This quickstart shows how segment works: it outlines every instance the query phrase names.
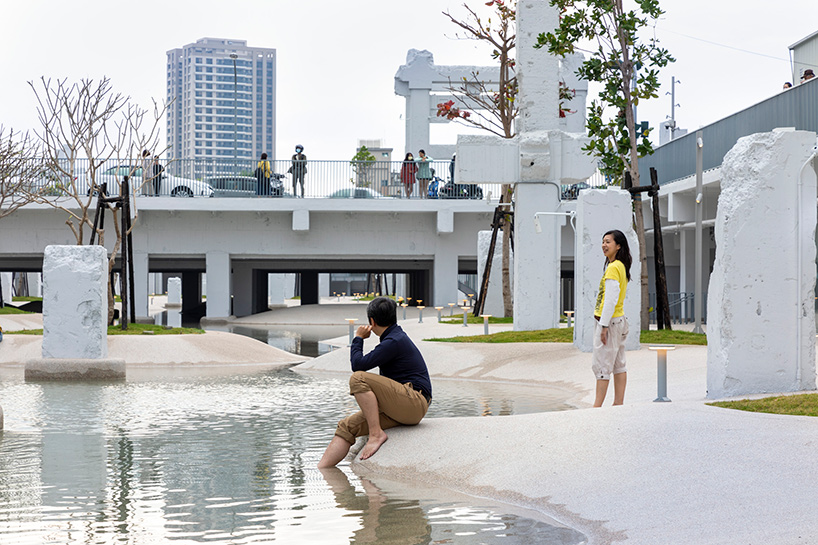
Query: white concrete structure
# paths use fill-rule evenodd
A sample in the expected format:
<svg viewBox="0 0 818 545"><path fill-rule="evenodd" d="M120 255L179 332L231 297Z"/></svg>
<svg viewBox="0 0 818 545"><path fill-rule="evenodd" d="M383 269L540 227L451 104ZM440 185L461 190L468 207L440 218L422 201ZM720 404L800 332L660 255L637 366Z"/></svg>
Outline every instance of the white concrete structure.
<svg viewBox="0 0 818 545"><path fill-rule="evenodd" d="M474 104L464 103L462 98L450 91L451 86L458 90L464 79L473 80L473 74L477 73L480 80L489 90L498 89L499 66L435 66L432 52L424 50L409 49L405 65L400 66L395 76L395 93L406 98L405 114L406 150L415 153L424 148L430 156L437 159L449 159L456 148L451 145L433 144L430 140L430 123L451 123L447 118L437 116L437 104L452 100L460 109L473 110ZM555 59L558 66L558 80L575 94L571 101L565 101L564 107L571 111L565 117L558 119L558 128L568 132L584 132L587 91L587 82L578 78L575 73L584 58L580 53L561 60ZM522 49L518 43L517 50L519 55ZM556 112L557 102L553 102Z"/></svg>
<svg viewBox="0 0 818 545"><path fill-rule="evenodd" d="M587 140L584 135L568 134L559 130L559 63L557 58L533 49L540 32L557 27L558 16L556 10L545 3L522 3L517 4L517 69L520 109L517 121L518 136L512 140L487 137L458 137L457 179L465 183L499 182L517 185L515 201L514 330L537 330L557 327L559 323L561 251L561 230L566 228L567 207L560 201L562 183L573 183L587 179L595 170L595 163L582 149ZM534 215L539 214L542 233L535 232Z"/></svg>
<svg viewBox="0 0 818 545"><path fill-rule="evenodd" d="M785 129L743 137L724 158L716 228L716 258L708 295L708 398L719 398L755 393L796 391L815 389L815 324L814 301L816 277L816 204L815 133Z"/></svg>
<svg viewBox="0 0 818 545"><path fill-rule="evenodd" d="M108 260L105 248L98 246L47 246L44 253L43 271L44 285L43 312L43 335L42 358L62 358L95 359L107 357L107 299L108 277L107 272Z"/></svg>
<svg viewBox="0 0 818 545"><path fill-rule="evenodd" d="M502 259L503 237L502 231L498 230L494 253L490 271L488 293L483 309L484 314L495 316L505 316L502 288ZM485 267L491 242L492 231L480 231L478 235L477 248L478 255L477 280L478 289L482 284ZM510 251L510 267L513 271L513 251ZM513 275L509 275L511 283L513 290Z"/></svg>
<svg viewBox="0 0 818 545"><path fill-rule="evenodd" d="M168 286L166 307L182 307L182 279L178 277L172 277L168 279Z"/></svg>
<svg viewBox="0 0 818 545"><path fill-rule="evenodd" d="M11 303L13 295L12 292L12 288L13 274L9 272L0 272L0 289L2 289L2 297L3 301L7 304Z"/></svg>
<svg viewBox="0 0 818 545"><path fill-rule="evenodd" d="M600 281L604 272L605 258L601 249L601 242L605 232L615 229L622 231L627 238L633 260L630 268L631 280L628 285L624 306L630 329L625 345L626 350L638 350L640 346L640 317L641 299L639 253L638 241L632 219L632 201L629 192L617 188L602 190L588 189L581 191L577 203L575 273L575 302L574 346L586 353L593 351L594 312Z"/></svg>

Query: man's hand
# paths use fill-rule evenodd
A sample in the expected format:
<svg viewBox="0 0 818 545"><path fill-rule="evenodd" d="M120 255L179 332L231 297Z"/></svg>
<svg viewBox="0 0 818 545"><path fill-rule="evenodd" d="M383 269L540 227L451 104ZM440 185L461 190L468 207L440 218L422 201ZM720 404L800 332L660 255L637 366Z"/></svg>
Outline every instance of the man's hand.
<svg viewBox="0 0 818 545"><path fill-rule="evenodd" d="M372 329L372 325L362 325L357 328L356 335L358 337L365 339L369 338Z"/></svg>
<svg viewBox="0 0 818 545"><path fill-rule="evenodd" d="M605 345L607 344L608 331L608 327L601 327L601 331L600 336L602 344Z"/></svg>

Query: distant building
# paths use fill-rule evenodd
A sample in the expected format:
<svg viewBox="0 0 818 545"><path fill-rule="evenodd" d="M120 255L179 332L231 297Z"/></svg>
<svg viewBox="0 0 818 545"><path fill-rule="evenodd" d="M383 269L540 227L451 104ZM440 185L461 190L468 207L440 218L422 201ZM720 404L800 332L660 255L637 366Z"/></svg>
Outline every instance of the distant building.
<svg viewBox="0 0 818 545"><path fill-rule="evenodd" d="M792 69L792 81L793 85L798 85L802 78L805 70L812 69L814 74L818 69L818 31L817 31L789 46Z"/></svg>
<svg viewBox="0 0 818 545"><path fill-rule="evenodd" d="M270 159L275 159L275 132L276 50L270 48L248 47L246 41L211 38L203 38L191 44L167 52L167 100L174 100L167 115L167 141L172 159L254 160L266 151Z"/></svg>
<svg viewBox="0 0 818 545"><path fill-rule="evenodd" d="M393 148L385 147L380 139L373 140L359 140L356 152L360 151L362 147L366 147L369 152L375 157L375 163L359 171L357 185L369 187L385 195L395 196L393 194L399 194L399 185L395 182L390 185L392 166L391 164Z"/></svg>

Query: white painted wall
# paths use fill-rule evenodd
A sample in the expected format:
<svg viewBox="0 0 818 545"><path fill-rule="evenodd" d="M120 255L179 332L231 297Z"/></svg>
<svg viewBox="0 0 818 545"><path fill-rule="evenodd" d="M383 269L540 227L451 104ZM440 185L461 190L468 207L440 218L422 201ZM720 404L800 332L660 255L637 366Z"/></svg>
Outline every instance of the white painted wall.
<svg viewBox="0 0 818 545"><path fill-rule="evenodd" d="M593 351L594 312L600 281L604 273L605 259L601 248L602 238L606 232L615 229L622 231L628 240L632 258L631 279L627 288L624 308L630 331L625 344L626 350L638 350L640 346L640 315L641 299L639 253L638 240L633 226L631 197L627 191L616 188L603 190L590 189L582 190L577 201L575 275L575 310L574 345L583 352Z"/></svg>
<svg viewBox="0 0 818 545"><path fill-rule="evenodd" d="M785 392L815 389L815 322L814 303L816 272L816 172L814 164L804 167L805 162L814 152L817 137L813 132L783 130L742 137L724 158L716 224L716 259L709 286L707 335L708 346L707 396L712 399L766 392Z"/></svg>

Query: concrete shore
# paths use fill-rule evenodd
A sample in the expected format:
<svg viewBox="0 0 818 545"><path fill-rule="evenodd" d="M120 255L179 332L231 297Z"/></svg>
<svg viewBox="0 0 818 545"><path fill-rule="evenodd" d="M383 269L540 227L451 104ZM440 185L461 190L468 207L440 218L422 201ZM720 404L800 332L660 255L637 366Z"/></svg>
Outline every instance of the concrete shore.
<svg viewBox="0 0 818 545"><path fill-rule="evenodd" d="M816 494L818 419L742 412L706 406L706 346L680 346L668 355L668 394L672 403L656 403L656 354L645 347L628 353L628 388L624 407L610 407L611 393L605 407L592 410L594 379L590 369L590 354L581 353L569 344L463 344L431 342L421 339L483 333L483 327L438 324L434 310L419 324L416 309L400 324L419 345L434 380L480 380L548 386L562 390L568 403L578 410L512 416L426 419L418 426L389 430L389 440L368 462L352 461L355 471L368 476L427 483L536 510L587 535L591 544L623 543L634 544L787 544L812 542L818 534L818 520L814 515ZM134 369L175 363L180 367L209 361L214 369L260 364L290 366L303 373L349 373L348 351L343 349L312 359L289 355L254 340L225 333L210 332L205 335L177 337L110 337L110 352L128 354ZM290 310L295 322L314 324L343 324L344 317L365 319L364 305L323 306ZM13 346L36 353L36 339L8 335L0 346L0 365L8 367ZM287 310L276 310L235 323L285 323ZM329 342L344 347L348 340L346 334ZM364 350L374 347L378 339L369 338ZM492 326L491 332L511 328L505 325ZM446 403L446 398L436 397L434 403Z"/></svg>

